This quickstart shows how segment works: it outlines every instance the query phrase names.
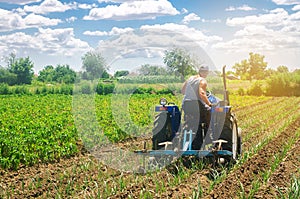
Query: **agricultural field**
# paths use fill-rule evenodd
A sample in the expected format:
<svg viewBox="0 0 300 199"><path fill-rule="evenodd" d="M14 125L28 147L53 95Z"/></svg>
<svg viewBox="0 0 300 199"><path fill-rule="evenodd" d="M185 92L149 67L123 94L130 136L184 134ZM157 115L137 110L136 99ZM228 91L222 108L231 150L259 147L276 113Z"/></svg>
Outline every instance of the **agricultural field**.
<svg viewBox="0 0 300 199"><path fill-rule="evenodd" d="M75 113L72 109L77 102L79 107L94 97L95 116L98 124L101 128L101 132L92 136L92 140L101 140L105 136L113 146L128 150L142 149L144 142L151 143L150 136L154 118L153 107L163 95L132 95L128 100L129 122L124 121L126 128L119 126L115 119L111 99L117 99L112 96L86 95L74 102L71 95L40 95L0 96L0 188L0 198L300 198L300 97L260 97L231 95L230 101L243 134L243 153L239 160L233 165L215 167L209 162L202 162L195 160L178 160L172 164L158 171L144 174L125 172L112 168L100 162L90 153L88 144L90 140L85 140L79 135L81 130L76 123ZM180 105L182 96L167 95L168 100ZM126 130L135 132L128 136Z"/></svg>

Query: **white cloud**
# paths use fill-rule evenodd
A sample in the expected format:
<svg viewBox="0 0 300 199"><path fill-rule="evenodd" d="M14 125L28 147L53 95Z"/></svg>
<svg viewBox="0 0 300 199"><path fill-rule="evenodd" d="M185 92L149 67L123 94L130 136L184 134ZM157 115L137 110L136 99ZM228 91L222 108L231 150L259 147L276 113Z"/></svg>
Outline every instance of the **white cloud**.
<svg viewBox="0 0 300 199"><path fill-rule="evenodd" d="M202 19L200 20L204 23L220 23L223 21L220 19Z"/></svg>
<svg viewBox="0 0 300 199"><path fill-rule="evenodd" d="M130 28L126 27L128 28L121 28L113 27L110 32L104 31L86 31L83 33L84 35L97 36L109 36L118 35L130 32L131 32L135 29Z"/></svg>
<svg viewBox="0 0 300 199"><path fill-rule="evenodd" d="M206 35L201 31L194 28L191 28L185 25L182 25L171 23L166 24L144 25L139 28L139 29L121 34L118 37L114 37L109 40L102 40L99 44L98 49L106 59L109 64L113 64L117 59L120 60L115 67L119 67L127 65L127 69L147 63L152 64L163 64L162 60L165 50L169 50L172 48L177 47L185 49L195 58L200 62L205 62L213 66L213 65L203 49L207 46L222 40L221 37L213 35ZM135 60L134 63L130 61Z"/></svg>
<svg viewBox="0 0 300 199"><path fill-rule="evenodd" d="M85 20L97 20L104 19L121 20L154 19L158 16L171 15L176 15L180 12L176 10L169 1L165 0L145 0L143 1L127 1L119 5L108 5L107 7L99 8L94 8L90 11L89 15L84 17Z"/></svg>
<svg viewBox="0 0 300 199"><path fill-rule="evenodd" d="M188 13L188 10L186 8L182 8L181 13L184 14Z"/></svg>
<svg viewBox="0 0 300 199"><path fill-rule="evenodd" d="M291 9L294 11L296 11L300 10L300 5L296 5Z"/></svg>
<svg viewBox="0 0 300 199"><path fill-rule="evenodd" d="M91 9L97 7L97 5L95 4L89 5L91 4L80 4L74 3L76 4L78 8L83 9Z"/></svg>
<svg viewBox="0 0 300 199"><path fill-rule="evenodd" d="M38 54L42 53L46 53L48 55L57 55L72 56L78 52L85 52L89 49L89 45L85 42L79 39L75 38L73 28L59 29L44 29L40 28L38 32L33 35L29 35L22 32L17 32L12 34L0 36L0 48L5 49L0 56L6 55L5 53L9 52L13 49L20 53L24 51Z"/></svg>
<svg viewBox="0 0 300 199"><path fill-rule="evenodd" d="M263 52L276 53L280 50L284 50L288 52L293 51L298 51L300 44L300 39L299 41L300 33L300 12L294 13L289 15L284 9L280 8L273 10L269 11L269 13L261 15L255 15L237 18L227 19L227 26L239 26L243 27L234 34L234 39L227 41L218 43L212 46L213 48L230 52L234 52L234 53L243 51L245 52L256 51Z"/></svg>
<svg viewBox="0 0 300 199"><path fill-rule="evenodd" d="M222 38L218 36L212 35L214 36L208 36L206 35L201 31L194 28L191 28L185 25L181 25L172 23L168 23L166 24L160 25L162 24L148 25L141 26L141 28L140 29L145 31L159 31L157 32L164 30L172 32L176 32L180 34L184 35L188 38L194 42L199 44L203 47L207 46L210 42L211 43L219 41L222 41Z"/></svg>
<svg viewBox="0 0 300 199"><path fill-rule="evenodd" d="M28 6L30 5L25 5L23 9L23 12L30 12L38 14L45 14L53 12L64 12L68 10L81 9L91 9L97 7L97 5L95 4L81 4L76 2L68 3L62 3L61 1L57 0L45 0L39 5L34 5Z"/></svg>
<svg viewBox="0 0 300 199"><path fill-rule="evenodd" d="M68 18L65 20L69 23L73 22L77 20L77 17L73 16Z"/></svg>
<svg viewBox="0 0 300 199"><path fill-rule="evenodd" d="M44 14L52 12L64 12L73 8L74 6L74 4L68 4L64 3L64 4L57 0L45 0L39 5L34 5L30 6L26 5L24 7L24 11L27 12L31 12L39 14Z"/></svg>
<svg viewBox="0 0 300 199"><path fill-rule="evenodd" d="M300 0L272 0L275 4L280 5L291 5L300 4Z"/></svg>
<svg viewBox="0 0 300 199"><path fill-rule="evenodd" d="M0 2L3 2L13 4L26 5L26 4L39 2L42 0L9 0L11 1L4 0L0 0Z"/></svg>
<svg viewBox="0 0 300 199"><path fill-rule="evenodd" d="M62 22L60 19L52 19L48 18L32 13L24 17L20 16L23 14L21 14L6 10L0 8L0 32L23 29L30 28L37 28L47 26L54 26Z"/></svg>
<svg viewBox="0 0 300 199"><path fill-rule="evenodd" d="M266 14L260 15L252 15L244 17L228 18L226 22L227 25L230 26L244 26L254 24L272 24L276 26L281 25L282 25L285 20L289 17L288 12L281 8L277 8L277 9L270 11L271 12Z"/></svg>
<svg viewBox="0 0 300 199"><path fill-rule="evenodd" d="M99 3L104 3L102 2L107 3L111 2L114 3L122 3L127 2L138 1L136 0L98 0Z"/></svg>
<svg viewBox="0 0 300 199"><path fill-rule="evenodd" d="M245 5L239 7L235 7L231 6L230 7L225 9L225 11L234 11L238 10L245 11L249 11L256 10L256 8L251 7L245 4Z"/></svg>
<svg viewBox="0 0 300 199"><path fill-rule="evenodd" d="M200 20L200 17L194 13L190 13L189 15L185 16L183 20L181 21L185 24L187 24L191 22L192 21L196 21Z"/></svg>
<svg viewBox="0 0 300 199"><path fill-rule="evenodd" d="M36 27L49 26L53 26L58 25L56 24L63 22L59 19L51 19L44 17L40 15L37 15L33 13L30 14L24 18L24 21L26 25L26 27Z"/></svg>

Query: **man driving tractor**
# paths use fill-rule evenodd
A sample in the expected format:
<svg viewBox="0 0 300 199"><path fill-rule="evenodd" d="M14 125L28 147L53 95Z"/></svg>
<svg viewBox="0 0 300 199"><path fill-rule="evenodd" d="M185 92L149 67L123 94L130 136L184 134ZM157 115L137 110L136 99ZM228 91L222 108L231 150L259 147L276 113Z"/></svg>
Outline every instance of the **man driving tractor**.
<svg viewBox="0 0 300 199"><path fill-rule="evenodd" d="M184 112L184 122L185 120L184 128L196 132L196 136L193 141L192 146L192 150L199 150L201 147L203 138L206 134L209 126L210 120L210 114L211 104L206 94L207 84L206 78L209 72L209 68L206 66L201 66L199 69L198 74L190 77L184 83L181 91L184 96L182 103L182 107Z"/></svg>

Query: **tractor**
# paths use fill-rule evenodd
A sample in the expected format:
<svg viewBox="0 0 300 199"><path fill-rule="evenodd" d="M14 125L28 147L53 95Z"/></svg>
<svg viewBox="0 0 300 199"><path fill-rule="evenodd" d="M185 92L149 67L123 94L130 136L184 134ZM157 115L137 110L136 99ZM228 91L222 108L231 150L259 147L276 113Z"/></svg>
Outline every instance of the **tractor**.
<svg viewBox="0 0 300 199"><path fill-rule="evenodd" d="M209 126L205 129L204 124L200 124L200 132L195 132L186 125L184 125L190 121L182 121L184 113L175 103L169 102L164 98L160 99L160 105L155 106L155 112L157 112L154 122L154 126L152 130L152 149L150 150L146 149L146 144L144 149L135 151L137 153L145 156L149 156L149 161L167 159L169 163L171 158L188 157L205 158L209 158L213 159L214 163L218 163L234 162L238 159L242 152L242 143L241 130L237 124L237 120L230 105L229 96L226 85L225 67L224 65L223 70L224 98L222 101L210 92L207 92L207 96L210 102L213 104L210 110L210 119ZM193 146L193 142L197 133L202 134L197 142L201 142L201 147L196 149Z"/></svg>

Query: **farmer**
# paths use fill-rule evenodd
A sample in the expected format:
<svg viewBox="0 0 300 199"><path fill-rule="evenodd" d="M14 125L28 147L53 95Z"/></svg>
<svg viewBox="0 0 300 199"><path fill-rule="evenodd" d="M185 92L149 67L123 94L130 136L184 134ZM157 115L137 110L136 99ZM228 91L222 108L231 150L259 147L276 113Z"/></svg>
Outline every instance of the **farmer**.
<svg viewBox="0 0 300 199"><path fill-rule="evenodd" d="M197 75L192 76L185 81L181 91L184 96L182 103L184 114L184 119L185 123L184 128L187 130L192 130L196 135L193 141L192 146L192 150L199 150L201 147L203 138L206 134L209 125L210 119L210 110L211 104L206 94L207 83L206 78L209 72L209 68L206 66L201 66Z"/></svg>

